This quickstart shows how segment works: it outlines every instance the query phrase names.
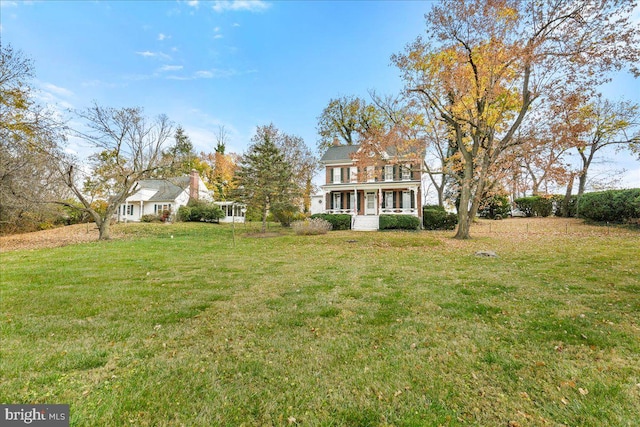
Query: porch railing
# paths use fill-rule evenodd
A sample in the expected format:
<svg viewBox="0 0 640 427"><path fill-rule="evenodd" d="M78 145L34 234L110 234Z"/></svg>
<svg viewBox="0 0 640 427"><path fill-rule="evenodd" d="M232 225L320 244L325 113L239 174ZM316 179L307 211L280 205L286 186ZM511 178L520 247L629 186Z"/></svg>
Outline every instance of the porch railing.
<svg viewBox="0 0 640 427"><path fill-rule="evenodd" d="M417 217L418 213L417 209L413 208L382 208L380 211L381 214L388 214L409 215L413 215Z"/></svg>

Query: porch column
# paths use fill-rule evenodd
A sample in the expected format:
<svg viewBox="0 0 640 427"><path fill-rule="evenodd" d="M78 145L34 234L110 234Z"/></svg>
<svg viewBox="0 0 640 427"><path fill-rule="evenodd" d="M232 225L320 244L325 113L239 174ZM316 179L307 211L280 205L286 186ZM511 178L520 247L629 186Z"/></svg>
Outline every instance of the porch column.
<svg viewBox="0 0 640 427"><path fill-rule="evenodd" d="M413 191L414 195L414 204L416 211L416 216L420 217L420 211L418 203L418 187L415 187Z"/></svg>
<svg viewBox="0 0 640 427"><path fill-rule="evenodd" d="M354 186L354 206L352 206L352 209L354 213L354 215L358 215L358 208L357 210L358 202L358 197L357 188L358 187Z"/></svg>

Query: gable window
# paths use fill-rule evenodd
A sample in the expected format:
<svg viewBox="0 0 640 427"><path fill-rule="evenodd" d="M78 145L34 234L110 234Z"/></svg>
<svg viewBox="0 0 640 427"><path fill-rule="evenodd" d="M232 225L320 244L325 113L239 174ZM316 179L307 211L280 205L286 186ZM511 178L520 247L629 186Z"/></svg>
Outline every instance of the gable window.
<svg viewBox="0 0 640 427"><path fill-rule="evenodd" d="M385 170L384 168L385 174L385 181L393 181L394 176L394 169L393 165L385 165Z"/></svg>
<svg viewBox="0 0 640 427"><path fill-rule="evenodd" d="M402 166L402 180L404 180L406 181L411 179L411 170L409 166L405 165L406 166Z"/></svg>
<svg viewBox="0 0 640 427"><path fill-rule="evenodd" d="M341 183L341 168L333 168L333 183Z"/></svg>

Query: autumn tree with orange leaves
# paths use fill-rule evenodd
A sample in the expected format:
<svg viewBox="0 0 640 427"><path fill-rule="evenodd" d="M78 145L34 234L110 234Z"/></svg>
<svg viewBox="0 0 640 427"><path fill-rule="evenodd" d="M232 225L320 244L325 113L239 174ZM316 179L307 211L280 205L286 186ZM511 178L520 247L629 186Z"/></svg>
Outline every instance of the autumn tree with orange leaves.
<svg viewBox="0 0 640 427"><path fill-rule="evenodd" d="M404 52L394 55L392 59L402 72L407 92L436 110L439 117L449 128L452 143L460 159L462 170L458 182L460 187L459 222L456 238L468 239L471 219L475 216L493 171L504 153L520 142L515 136L531 108L540 100L557 96L577 88L595 87L605 81L610 71L622 69L630 64L633 72L640 75L637 65L640 55L639 31L630 18L635 2L631 0L570 1L562 0L521 1L515 0L448 0L435 5L426 17L426 34L407 46Z"/></svg>

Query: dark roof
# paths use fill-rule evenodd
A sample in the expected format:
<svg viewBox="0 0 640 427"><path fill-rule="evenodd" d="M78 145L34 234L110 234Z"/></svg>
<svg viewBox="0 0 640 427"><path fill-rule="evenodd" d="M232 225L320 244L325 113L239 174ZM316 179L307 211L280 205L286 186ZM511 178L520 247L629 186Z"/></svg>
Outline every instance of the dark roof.
<svg viewBox="0 0 640 427"><path fill-rule="evenodd" d="M143 190L156 190L156 193L148 201L174 201L185 189L189 187L190 181L189 176L184 176L182 177L167 179L154 179L142 180L138 182L139 187L138 191Z"/></svg>
<svg viewBox="0 0 640 427"><path fill-rule="evenodd" d="M329 147L322 157L320 161L323 162L346 161L351 161L352 159L351 155L359 149L360 145L341 145L337 146L333 146Z"/></svg>

